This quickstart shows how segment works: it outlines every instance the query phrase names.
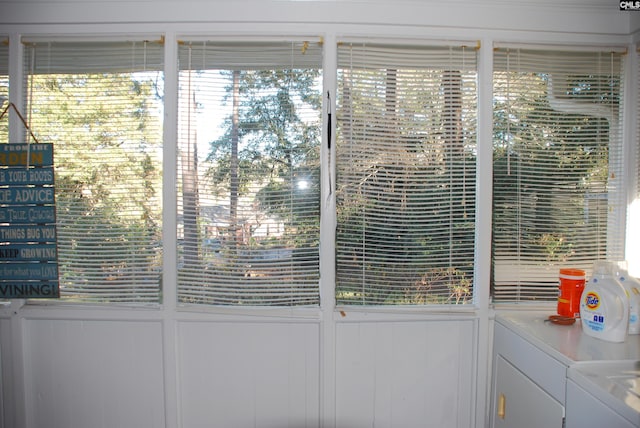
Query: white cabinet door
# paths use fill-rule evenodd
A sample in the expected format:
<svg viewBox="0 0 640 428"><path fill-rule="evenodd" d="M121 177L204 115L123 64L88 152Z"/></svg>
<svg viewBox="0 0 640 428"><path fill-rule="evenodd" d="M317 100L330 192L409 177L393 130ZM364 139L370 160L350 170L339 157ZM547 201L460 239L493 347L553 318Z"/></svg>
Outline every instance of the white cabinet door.
<svg viewBox="0 0 640 428"><path fill-rule="evenodd" d="M589 428L593 427L620 428L634 428L635 425L616 413L601 401L597 399L572 381L570 379L567 384L567 421L566 428Z"/></svg>
<svg viewBox="0 0 640 428"><path fill-rule="evenodd" d="M501 356L496 354L495 376L493 404L493 428L563 428L564 409L562 405Z"/></svg>

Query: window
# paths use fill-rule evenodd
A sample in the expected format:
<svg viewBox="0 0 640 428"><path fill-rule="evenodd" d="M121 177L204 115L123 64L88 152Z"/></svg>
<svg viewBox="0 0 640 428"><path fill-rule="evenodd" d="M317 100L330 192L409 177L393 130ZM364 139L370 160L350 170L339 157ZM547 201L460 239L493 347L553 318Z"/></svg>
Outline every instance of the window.
<svg viewBox="0 0 640 428"><path fill-rule="evenodd" d="M338 64L336 184L337 222L336 247L336 303L348 305L397 305L462 304L471 302L474 256L474 244L476 157L476 47L454 46L397 46L368 43L341 43L338 49Z"/></svg>
<svg viewBox="0 0 640 428"><path fill-rule="evenodd" d="M495 301L556 300L559 267L583 268L589 272L594 261L600 259L620 260L623 256L624 219L622 215L625 193L621 187L622 169L622 107L623 55L610 49L601 51L539 49L520 47L499 47L494 54L494 181L493 192L492 293Z"/></svg>
<svg viewBox="0 0 640 428"><path fill-rule="evenodd" d="M91 42L26 40L24 49L26 109L27 119L40 142L54 143L59 273L61 298L66 301L95 302L158 303L160 294L161 258L162 91L163 46L154 42Z"/></svg>
<svg viewBox="0 0 640 428"><path fill-rule="evenodd" d="M321 109L321 44L307 41L218 42L212 41L181 42L179 49L178 226L178 299L181 304L196 305L302 306L319 304L319 232Z"/></svg>

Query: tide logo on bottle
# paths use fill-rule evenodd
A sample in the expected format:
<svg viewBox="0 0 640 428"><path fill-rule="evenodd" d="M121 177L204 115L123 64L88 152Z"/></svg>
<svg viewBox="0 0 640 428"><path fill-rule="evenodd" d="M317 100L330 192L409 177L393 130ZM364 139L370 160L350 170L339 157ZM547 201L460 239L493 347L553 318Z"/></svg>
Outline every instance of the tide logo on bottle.
<svg viewBox="0 0 640 428"><path fill-rule="evenodd" d="M599 307L600 303L600 296L595 292L591 291L586 294L585 299L585 303L588 309L593 310L597 309Z"/></svg>

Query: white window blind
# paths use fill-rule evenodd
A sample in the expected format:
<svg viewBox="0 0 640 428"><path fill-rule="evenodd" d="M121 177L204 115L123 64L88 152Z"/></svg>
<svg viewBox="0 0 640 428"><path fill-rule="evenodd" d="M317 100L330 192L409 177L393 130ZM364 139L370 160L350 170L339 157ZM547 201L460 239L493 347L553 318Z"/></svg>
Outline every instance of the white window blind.
<svg viewBox="0 0 640 428"><path fill-rule="evenodd" d="M319 231L321 108L321 44L310 41L265 41L228 42L202 41L182 42L179 47L178 236L179 247L178 298L182 305L208 305L298 306L319 304Z"/></svg>
<svg viewBox="0 0 640 428"><path fill-rule="evenodd" d="M493 192L492 293L495 301L555 300L557 296L558 273L561 266L585 269L589 275L594 261L600 259L620 260L623 256L624 217L621 210L625 191L621 188L622 168L622 88L624 54L610 49L599 51L513 47L505 47L494 50L494 183Z"/></svg>
<svg viewBox="0 0 640 428"><path fill-rule="evenodd" d="M53 143L54 149L59 271L61 299L65 301L127 303L159 303L161 270L161 180L162 120L161 103L162 91L163 47L161 43L141 41L130 42L34 41L26 40L24 52L26 115L33 131L40 142Z"/></svg>
<svg viewBox="0 0 640 428"><path fill-rule="evenodd" d="M0 36L0 114L8 106L9 88L8 72L9 62L9 42L8 38ZM0 143L8 143L8 113L0 122ZM9 302L8 300L0 299L0 304Z"/></svg>
<svg viewBox="0 0 640 428"><path fill-rule="evenodd" d="M347 305L400 305L459 304L471 302L474 256L477 80L475 46L399 46L369 43L341 43L338 48L337 167L336 199L337 205L336 262L337 273L336 294L337 303Z"/></svg>
<svg viewBox="0 0 640 428"><path fill-rule="evenodd" d="M636 123L636 129L637 135L635 147L636 149L635 153L636 157L636 204L640 204L640 65L639 65L637 69L637 76L636 80L637 84L636 101L638 119ZM637 61L640 64L640 45L636 47L636 51ZM640 267L638 267L638 272L640 272Z"/></svg>
<svg viewBox="0 0 640 428"><path fill-rule="evenodd" d="M630 152L635 158L635 163L633 163L635 170L635 177L630 179L635 181L635 193L632 194L632 200L631 204L628 208L627 219L627 230L626 257L630 274L636 277L640 277L640 240L638 239L640 236L640 82L640 66L637 65L636 76L636 136L635 141ZM640 43L635 48L636 64L640 64Z"/></svg>
<svg viewBox="0 0 640 428"><path fill-rule="evenodd" d="M9 87L8 71L9 65L9 39L0 36L0 114L7 107L9 94L8 95ZM0 143L4 143L8 142L8 114L0 122Z"/></svg>

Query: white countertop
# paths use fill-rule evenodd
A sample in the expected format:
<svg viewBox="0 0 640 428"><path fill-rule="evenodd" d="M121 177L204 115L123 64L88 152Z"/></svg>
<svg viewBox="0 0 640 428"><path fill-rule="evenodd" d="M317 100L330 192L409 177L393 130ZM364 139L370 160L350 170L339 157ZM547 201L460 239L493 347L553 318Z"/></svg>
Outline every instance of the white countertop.
<svg viewBox="0 0 640 428"><path fill-rule="evenodd" d="M496 321L533 344L567 366L567 377L572 380L630 421L640 426L640 335L630 335L624 343L613 343L600 340L583 333L579 319L575 324L568 326L559 325L546 321L549 315L553 315L553 311L519 311L515 312L497 312Z"/></svg>
<svg viewBox="0 0 640 428"><path fill-rule="evenodd" d="M546 320L549 315L554 315L553 311L541 311L497 312L496 321L518 334L568 366L578 362L601 361L640 361L640 335L630 335L625 342L621 343L606 342L583 333L581 324L579 320L569 326L554 324Z"/></svg>

